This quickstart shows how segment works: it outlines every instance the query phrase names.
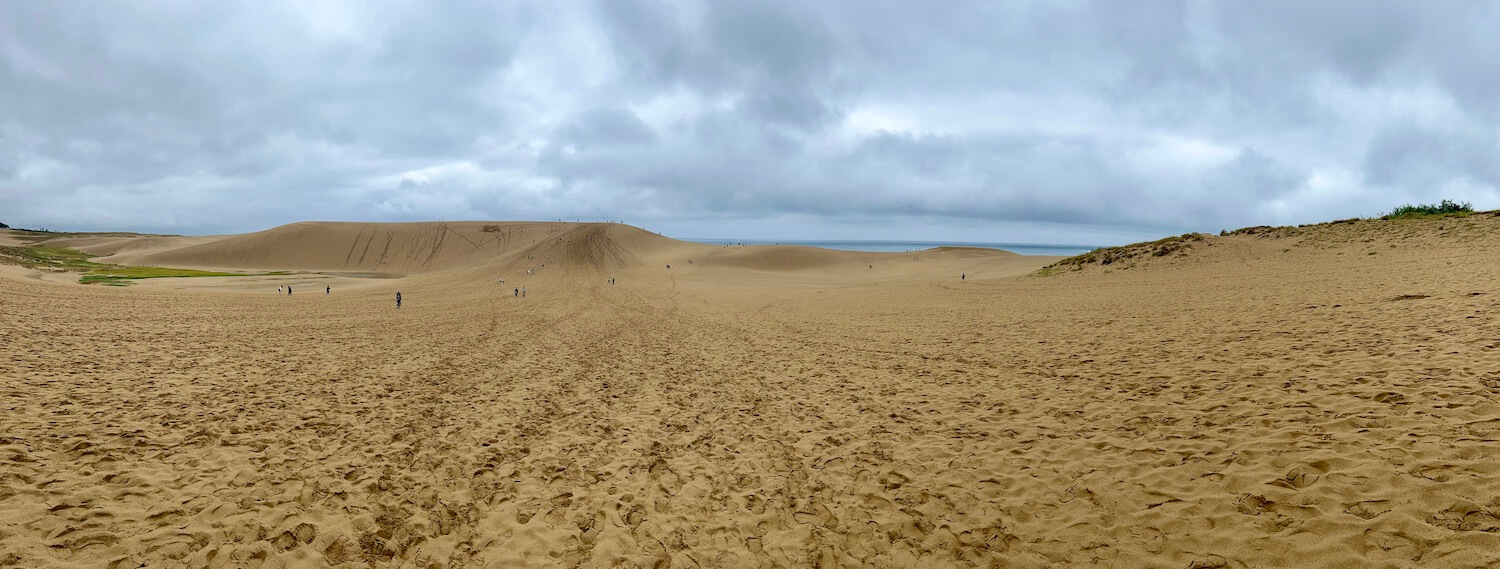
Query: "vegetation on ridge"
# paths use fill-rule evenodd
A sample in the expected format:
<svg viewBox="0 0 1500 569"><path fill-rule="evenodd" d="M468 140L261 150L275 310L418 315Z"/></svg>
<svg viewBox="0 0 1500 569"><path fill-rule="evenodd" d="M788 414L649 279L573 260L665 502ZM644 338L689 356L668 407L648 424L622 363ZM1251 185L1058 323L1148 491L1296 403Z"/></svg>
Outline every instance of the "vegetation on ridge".
<svg viewBox="0 0 1500 569"><path fill-rule="evenodd" d="M1380 219L1390 219L1433 216L1466 215L1474 212L1472 205L1468 202L1456 202L1445 199L1438 204L1408 204L1396 207L1389 213L1385 215Z"/></svg>
<svg viewBox="0 0 1500 569"><path fill-rule="evenodd" d="M1098 249L1053 263L1036 272L1036 276L1050 276L1066 272L1078 271L1090 265L1108 266L1127 269L1135 266L1135 261L1159 257L1180 257L1197 244L1214 245L1207 234L1191 233L1155 241ZM1267 239L1307 236L1311 230L1349 224L1377 222L1384 220L1462 217L1476 214L1471 204L1444 199L1438 204L1409 204L1396 207L1389 213L1377 218L1360 218L1344 219L1321 223L1292 226L1253 226L1219 233L1220 237L1240 236ZM1500 210L1481 213L1500 217ZM1472 222L1464 227L1472 227Z"/></svg>
<svg viewBox="0 0 1500 569"><path fill-rule="evenodd" d="M1182 256L1197 243L1205 241L1207 235L1199 233L1189 233L1179 236L1169 237L1155 241L1114 247L1101 248L1079 255L1067 258L1047 266L1039 271L1040 276L1049 276L1067 270L1080 270L1086 265L1095 264L1106 266L1141 257L1164 257L1172 255Z"/></svg>

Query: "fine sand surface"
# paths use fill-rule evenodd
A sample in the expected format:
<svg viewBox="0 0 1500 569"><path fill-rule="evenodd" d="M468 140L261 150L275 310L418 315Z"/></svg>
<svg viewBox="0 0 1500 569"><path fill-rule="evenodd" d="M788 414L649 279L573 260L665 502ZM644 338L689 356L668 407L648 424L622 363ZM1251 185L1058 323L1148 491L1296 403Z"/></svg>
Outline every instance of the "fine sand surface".
<svg viewBox="0 0 1500 569"><path fill-rule="evenodd" d="M13 266L0 269L0 567L1068 567L1479 567L1500 565L1500 264L1500 218L1478 215L1463 219L1360 222L1200 240L1164 255L1148 254L1047 277L1026 276L1052 260L967 249L906 253L848 253L793 247L724 247L681 243L622 225L542 223L298 224L255 234L210 238L71 238L70 244L118 263L305 272L242 278L160 279L125 288L76 285Z"/></svg>

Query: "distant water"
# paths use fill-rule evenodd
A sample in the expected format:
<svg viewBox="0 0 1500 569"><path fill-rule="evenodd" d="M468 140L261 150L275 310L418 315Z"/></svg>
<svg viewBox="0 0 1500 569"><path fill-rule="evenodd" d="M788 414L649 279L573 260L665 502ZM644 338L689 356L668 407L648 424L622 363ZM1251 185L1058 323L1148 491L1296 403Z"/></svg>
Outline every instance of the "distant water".
<svg viewBox="0 0 1500 569"><path fill-rule="evenodd" d="M801 245L839 250L879 252L898 252L917 251L944 246L989 248L1003 250L1025 255L1072 256L1094 250L1096 246L1078 245L996 243L982 242L932 241L865 241L857 240L835 241L787 241L685 238L684 241L720 245L765 245L770 244Z"/></svg>

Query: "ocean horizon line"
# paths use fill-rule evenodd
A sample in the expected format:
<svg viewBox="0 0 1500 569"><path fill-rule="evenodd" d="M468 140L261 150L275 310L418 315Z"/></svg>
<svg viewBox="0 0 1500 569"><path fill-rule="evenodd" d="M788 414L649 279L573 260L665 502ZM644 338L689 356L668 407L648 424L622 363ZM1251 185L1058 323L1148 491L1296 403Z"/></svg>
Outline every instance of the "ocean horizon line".
<svg viewBox="0 0 1500 569"><path fill-rule="evenodd" d="M942 247L973 247L1003 250L1025 255L1048 256L1070 256L1088 252L1101 247L1093 245L1038 243L1020 243L961 241L862 240L815 240L734 239L685 237L677 239L692 242L719 245L772 245L776 244L809 246L837 250L872 252L910 252Z"/></svg>

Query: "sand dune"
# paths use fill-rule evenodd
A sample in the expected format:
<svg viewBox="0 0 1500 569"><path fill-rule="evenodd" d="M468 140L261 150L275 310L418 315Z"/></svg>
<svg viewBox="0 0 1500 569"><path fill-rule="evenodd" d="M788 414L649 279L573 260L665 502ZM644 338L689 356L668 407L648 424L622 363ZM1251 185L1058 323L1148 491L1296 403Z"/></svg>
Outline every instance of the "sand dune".
<svg viewBox="0 0 1500 569"><path fill-rule="evenodd" d="M47 245L77 249L109 260L126 259L166 250L173 250L214 241L221 238L212 236L205 237L138 235L100 235L96 236L64 237L46 240Z"/></svg>
<svg viewBox="0 0 1500 569"><path fill-rule="evenodd" d="M869 254L786 247L725 247L677 242L626 226L590 224L299 224L256 234L139 248L138 260L165 265L319 271L253 279L168 279L127 288L85 287L0 276L0 544L0 567L673 567L864 566L887 567L1476 567L1500 564L1500 480L1495 457L1500 429L1499 281L1500 217L1465 218L1352 223L1214 236L1156 245L1026 276L1054 260L970 250ZM397 273L331 294L275 295L277 279L316 279L335 272Z"/></svg>
<svg viewBox="0 0 1500 569"><path fill-rule="evenodd" d="M878 253L843 251L796 245L729 247L678 241L626 225L607 223L521 222L438 222L392 223L302 222L244 235L196 237L115 234L58 237L45 240L43 244L74 248L99 256L96 261L127 265L261 271L296 271L403 276L457 270L464 272L538 270L548 265L565 271L608 272L630 269L663 269L675 262L679 269L735 268L776 273L843 271L880 265L884 268L921 266L916 272L930 273L945 262L962 272L963 260L982 271L986 261L1012 264L1021 257L1011 252L963 247L941 247L919 253ZM926 260L926 265L903 262L908 260Z"/></svg>
<svg viewBox="0 0 1500 569"><path fill-rule="evenodd" d="M477 262L495 262L497 256L516 253L523 246L536 243L557 231L554 224L534 223L493 224L477 222L461 223L355 223L307 222L283 226L261 232L227 237L192 246L151 252L145 255L117 258L123 264L145 264L165 266L279 270L359 271L406 273L422 272Z"/></svg>

